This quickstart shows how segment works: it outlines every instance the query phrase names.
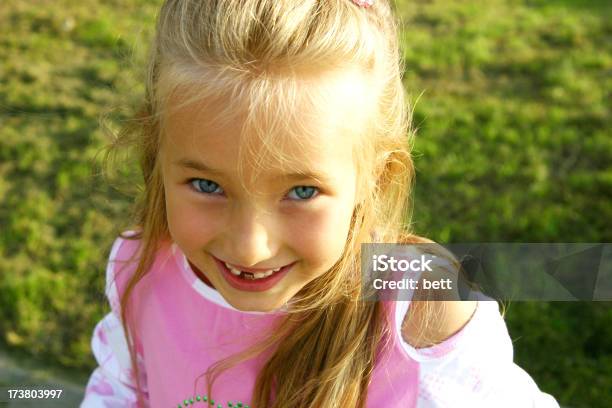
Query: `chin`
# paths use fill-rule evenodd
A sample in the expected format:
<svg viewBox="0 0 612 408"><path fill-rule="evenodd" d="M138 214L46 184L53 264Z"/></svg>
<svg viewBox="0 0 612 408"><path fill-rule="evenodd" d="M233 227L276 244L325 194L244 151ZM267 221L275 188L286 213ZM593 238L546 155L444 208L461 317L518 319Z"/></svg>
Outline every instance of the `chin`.
<svg viewBox="0 0 612 408"><path fill-rule="evenodd" d="M234 303L228 301L233 307L241 311L248 312L271 312L283 306L283 304L273 305L263 304L256 302L244 302Z"/></svg>
<svg viewBox="0 0 612 408"><path fill-rule="evenodd" d="M244 297L233 298L225 297L226 301L233 307L241 311L248 312L272 312L280 308L285 305L286 301L272 301L268 299L264 299L264 297L260 294L255 296L255 299L248 299ZM259 299L256 298L259 296Z"/></svg>

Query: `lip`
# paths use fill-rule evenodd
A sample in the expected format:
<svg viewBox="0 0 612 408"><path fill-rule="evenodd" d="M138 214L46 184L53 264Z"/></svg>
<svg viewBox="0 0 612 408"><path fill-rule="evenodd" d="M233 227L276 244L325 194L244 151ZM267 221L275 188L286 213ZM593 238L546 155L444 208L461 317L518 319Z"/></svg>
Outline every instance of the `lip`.
<svg viewBox="0 0 612 408"><path fill-rule="evenodd" d="M253 292L258 292L268 290L277 284L289 271L297 261L283 267L278 271L267 277L253 280L246 280L232 274L228 268L226 267L224 262L213 256L212 257L222 275L231 286L239 290Z"/></svg>

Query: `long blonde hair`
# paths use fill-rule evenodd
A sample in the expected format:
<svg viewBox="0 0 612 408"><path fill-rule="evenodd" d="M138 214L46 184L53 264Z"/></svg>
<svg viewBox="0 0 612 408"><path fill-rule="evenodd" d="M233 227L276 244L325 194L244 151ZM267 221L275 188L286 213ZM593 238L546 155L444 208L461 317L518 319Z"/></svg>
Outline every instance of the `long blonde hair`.
<svg viewBox="0 0 612 408"><path fill-rule="evenodd" d="M135 286L149 270L156 250L169 235L159 159L160 146L163 138L163 112L173 94L190 95L193 100L211 100L227 94L235 101L219 118L227 120L240 102L250 111L244 130L263 139L268 154L276 154L274 138L292 131L275 118L292 114L298 97L305 97L297 84L307 78L352 67L363 72L371 92L371 106L363 107L369 116L355 152L360 182L358 190L359 203L354 210L349 235L341 258L331 269L302 288L292 301L287 318L261 343L214 365L207 373L209 391L219 371L272 347L274 351L257 376L252 406L259 408L334 406L364 407L369 383L378 351L390 337L381 302L361 302L360 244L370 241L374 230L377 242L426 242L410 233L411 193L414 171L411 155L413 131L401 77L403 68L398 39L398 22L388 1L377 0L372 7L362 8L347 0L169 0L161 7L147 72L145 102L134 117L127 122L108 149L107 161L113 152L133 146L138 152L144 185L133 209L133 226L140 234L126 239L139 239L138 263L121 297L121 316L137 381L139 377L132 334L128 328L131 317L128 301ZM144 403L138 383L139 405ZM310 103L317 103L317 95L312 93ZM267 109L273 101L275 110Z"/></svg>

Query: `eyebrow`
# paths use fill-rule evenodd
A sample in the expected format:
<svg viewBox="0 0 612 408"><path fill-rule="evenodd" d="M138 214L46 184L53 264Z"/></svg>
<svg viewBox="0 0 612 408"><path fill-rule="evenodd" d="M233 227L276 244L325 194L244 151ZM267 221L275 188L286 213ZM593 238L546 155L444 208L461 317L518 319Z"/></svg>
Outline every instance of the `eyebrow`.
<svg viewBox="0 0 612 408"><path fill-rule="evenodd" d="M174 164L184 168L190 169L202 172L206 172L214 175L223 176L222 172L216 169L210 167L204 163L190 158L183 158L174 162ZM330 177L318 172L304 170L299 172L289 173L279 175L275 178L296 180L309 178L317 180L321 182L328 183L331 181Z"/></svg>

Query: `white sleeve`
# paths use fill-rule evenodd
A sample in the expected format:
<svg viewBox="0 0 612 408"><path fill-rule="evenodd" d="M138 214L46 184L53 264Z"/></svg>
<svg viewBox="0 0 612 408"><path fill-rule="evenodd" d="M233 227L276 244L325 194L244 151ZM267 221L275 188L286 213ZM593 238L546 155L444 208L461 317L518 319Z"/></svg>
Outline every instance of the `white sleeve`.
<svg viewBox="0 0 612 408"><path fill-rule="evenodd" d="M419 375L418 408L472 408L476 407L527 408L559 408L559 404L552 396L541 391L529 374L513 362L513 347L506 325L499 311L498 303L493 300L479 300L474 314L468 323L458 332L443 342L430 347L417 349L402 340L402 345L407 354L413 359L419 362ZM401 324L407 311L409 302L399 302L396 309L396 325L401 337Z"/></svg>
<svg viewBox="0 0 612 408"><path fill-rule="evenodd" d="M120 318L120 308L117 290L114 280L114 261L123 239L118 237L112 248L106 272L106 294L112 309L95 327L91 343L92 351L97 362L98 366L91 375L86 387L84 399L79 407L90 408L137 407L137 394L135 377L132 369L126 337ZM140 382L147 406L149 405L145 369L142 356L137 352L137 361L140 377Z"/></svg>

